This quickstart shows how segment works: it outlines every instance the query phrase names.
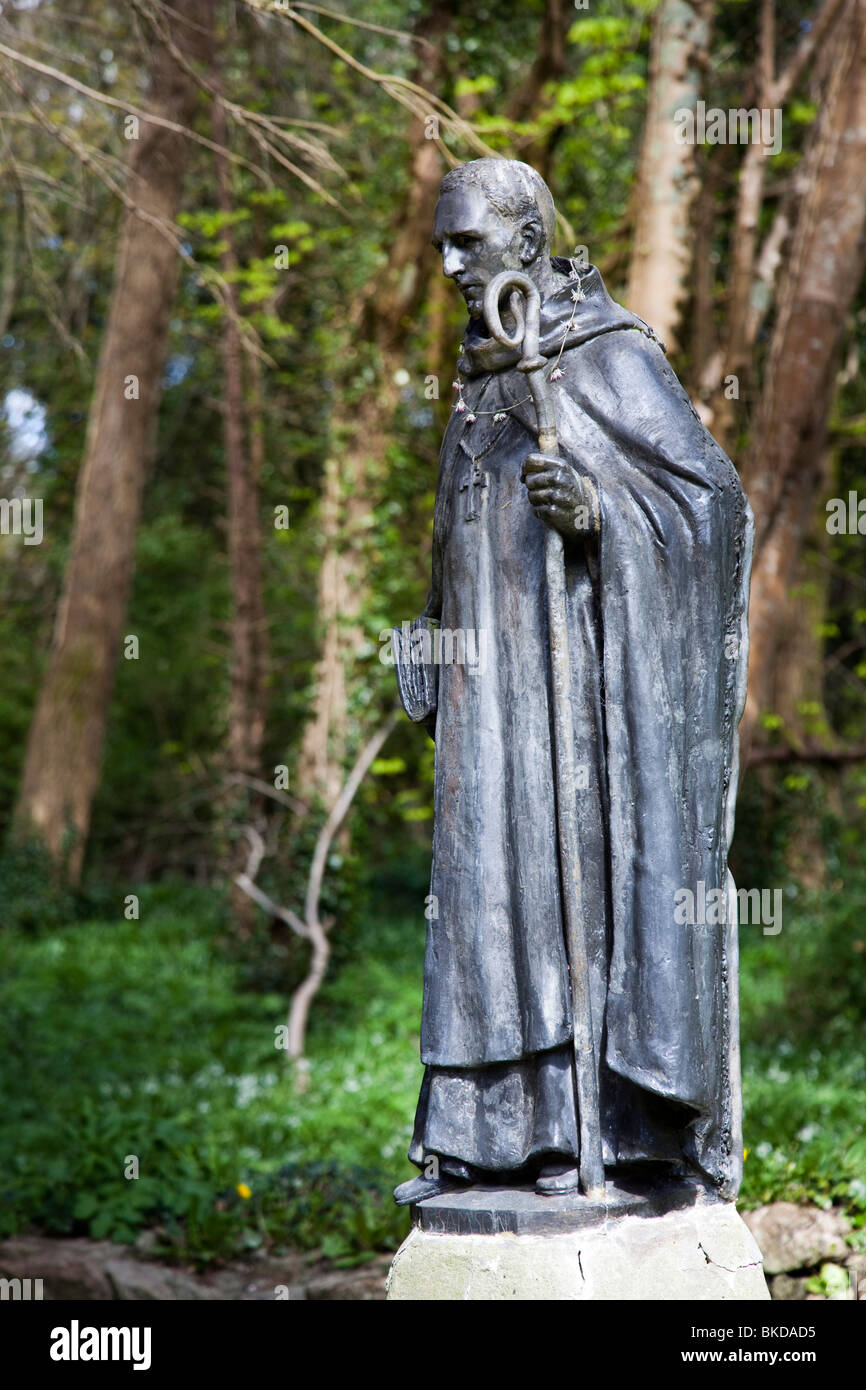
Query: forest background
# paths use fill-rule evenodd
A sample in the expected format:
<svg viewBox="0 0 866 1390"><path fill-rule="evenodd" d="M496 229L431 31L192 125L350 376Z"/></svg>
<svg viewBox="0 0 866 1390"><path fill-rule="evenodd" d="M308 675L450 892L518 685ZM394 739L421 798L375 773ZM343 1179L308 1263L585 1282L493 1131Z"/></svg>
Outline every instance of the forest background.
<svg viewBox="0 0 866 1390"><path fill-rule="evenodd" d="M864 828L866 813L866 379L866 3L862 0L524 0L348 2L338 8L276 0L5 1L0 8L0 653L0 935L4 1094L0 1234L33 1229L134 1240L148 1227L165 1253L204 1265L247 1248L305 1247L349 1262L395 1246L407 1221L388 1196L402 1177L420 1073L417 1037L430 848L433 743L396 713L393 668L382 661L384 632L419 613L426 598L436 463L464 316L429 242L438 182L450 166L485 153L524 158L548 179L561 213L556 251L598 264L614 296L654 325L703 419L738 465L756 514L750 682L732 868L739 885L783 894L782 931L741 926L747 1205L782 1197L844 1207L857 1231L866 1226ZM735 134L711 121L736 109L765 118Z"/></svg>

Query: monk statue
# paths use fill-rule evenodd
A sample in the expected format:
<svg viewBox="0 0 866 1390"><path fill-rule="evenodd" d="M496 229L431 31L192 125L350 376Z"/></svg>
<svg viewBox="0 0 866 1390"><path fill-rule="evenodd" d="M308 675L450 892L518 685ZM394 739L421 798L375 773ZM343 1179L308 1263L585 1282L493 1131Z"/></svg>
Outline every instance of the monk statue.
<svg viewBox="0 0 866 1390"><path fill-rule="evenodd" d="M517 160L484 158L461 164L442 179L432 241L469 309L437 475L431 589L423 615L394 634L398 681L405 708L435 739L434 824L421 1034L424 1073L409 1157L420 1174L396 1189L397 1203L415 1203L460 1188L526 1186L545 1196L595 1194L622 1172L652 1175L652 1181L699 1183L726 1201L736 1196L742 1169L738 1035L736 891L727 866L738 774L738 725L745 699L752 515L734 467L701 423L651 327L611 299L595 266L550 254L556 213L550 191L536 171ZM696 926L676 910L686 889L714 906Z"/></svg>

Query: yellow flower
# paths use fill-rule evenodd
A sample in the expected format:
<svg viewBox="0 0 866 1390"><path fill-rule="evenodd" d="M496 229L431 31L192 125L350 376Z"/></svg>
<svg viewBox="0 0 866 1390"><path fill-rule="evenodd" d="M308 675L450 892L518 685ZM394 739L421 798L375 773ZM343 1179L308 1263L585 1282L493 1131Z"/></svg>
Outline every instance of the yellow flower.
<svg viewBox="0 0 866 1390"><path fill-rule="evenodd" d="M744 1148L743 1155L744 1160L747 1159L749 1151L748 1148Z"/></svg>
<svg viewBox="0 0 866 1390"><path fill-rule="evenodd" d="M251 1190L247 1184L243 1183L239 1183L236 1187L236 1190L241 1198L246 1200L251 1198Z"/></svg>

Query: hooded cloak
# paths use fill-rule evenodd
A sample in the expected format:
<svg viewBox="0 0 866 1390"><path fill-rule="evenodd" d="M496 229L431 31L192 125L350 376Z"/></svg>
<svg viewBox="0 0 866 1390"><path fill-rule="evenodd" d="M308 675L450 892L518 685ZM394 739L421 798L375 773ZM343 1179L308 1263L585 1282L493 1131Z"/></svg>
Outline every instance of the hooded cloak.
<svg viewBox="0 0 866 1390"><path fill-rule="evenodd" d="M553 373L561 457L595 485L599 505L597 534L564 543L580 859L605 1162L686 1159L729 1197L741 1176L737 1007L736 897L727 865L737 778L737 727L745 699L752 516L734 466L706 431L648 326L610 299L597 270L553 260L560 287L542 302L540 348ZM426 1067L410 1158L419 1165L430 1151L490 1169L517 1168L542 1153L578 1154L571 1057L572 1015L559 874L551 680L545 585L545 524L534 515L520 474L524 458L537 449L535 412L515 353L486 337L484 320L470 321L459 365L466 411L454 411L443 439L434 517L433 583L426 613L453 636L438 671L432 891L435 912L427 927L421 1052ZM683 890L717 907L698 922L681 921Z"/></svg>

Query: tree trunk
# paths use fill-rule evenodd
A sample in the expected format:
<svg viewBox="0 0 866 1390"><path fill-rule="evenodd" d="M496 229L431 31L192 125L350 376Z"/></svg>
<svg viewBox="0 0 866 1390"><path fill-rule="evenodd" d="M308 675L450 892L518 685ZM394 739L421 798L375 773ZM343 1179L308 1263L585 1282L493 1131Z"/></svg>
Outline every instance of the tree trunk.
<svg viewBox="0 0 866 1390"><path fill-rule="evenodd" d="M676 140L675 112L696 110L702 66L707 54L713 9L712 0L663 0L654 17L651 49L649 103L634 195L635 223L633 251L626 298L627 307L647 321L658 333L671 352L677 351L681 312L687 293L692 260L691 214L698 190L696 171L696 142Z"/></svg>
<svg viewBox="0 0 866 1390"><path fill-rule="evenodd" d="M558 83L566 73L568 53L568 32L575 19L575 12L571 0L547 0L541 22L537 54L525 81L508 103L507 112L509 119L518 122L530 122L537 117L544 89L549 84ZM553 151L563 128L558 125L540 138L532 138L519 152L519 157L534 167L545 180L549 180Z"/></svg>
<svg viewBox="0 0 866 1390"><path fill-rule="evenodd" d="M315 671L311 713L302 738L298 774L299 796L309 806L320 800L329 807L339 793L348 751L348 703L353 664L365 638L359 620L367 587L364 550L374 474L381 469L387 445L387 425L396 404L395 371L404 366L403 349L413 327L411 316L422 302L434 265L430 239L433 214L444 167L435 141L427 137L424 121L414 120L410 132L410 175L406 206L399 221L386 272L366 287L348 315L362 341L373 344L380 354L377 380L369 385L359 403L338 405L331 426L331 452L325 463L320 513L323 548L317 595L317 612L324 639ZM449 18L447 7L437 0L420 31L429 39L415 79L434 91L440 81L445 51L444 34Z"/></svg>
<svg viewBox="0 0 866 1390"><path fill-rule="evenodd" d="M167 346L169 317L177 279L177 251L152 223L128 211L124 215L109 316L103 339L89 419L85 455L78 483L72 539L51 653L30 731L16 815L17 833L36 835L58 861L68 856L68 871L74 882L79 876L100 775L108 712L124 631L132 579L144 470L153 438ZM179 209L186 157L184 136L142 121L139 140L131 142L128 186L138 208L149 217L173 225ZM193 118L197 93L195 84L160 45L154 42L151 76L151 110L184 125ZM207 21L207 7L202 0L175 0L181 16L192 23L173 26L173 42L189 55L201 37L193 25Z"/></svg>
<svg viewBox="0 0 866 1390"><path fill-rule="evenodd" d="M238 775L248 778L260 777L267 711L267 631L262 582L259 492L263 445L258 361L247 360L250 389L245 391L244 350L239 322L240 306L236 280L238 263L232 217L235 208L228 157L216 154L218 206L223 219L219 235L222 244L221 271L227 285L228 307L222 321L220 343L224 386L222 405L227 491L228 553L231 596L231 652L227 742L224 763L230 780L217 796L217 807L224 824L231 911L238 936L249 937L256 914L252 900L236 886L235 877L243 862L244 849L231 839L238 821L250 819L250 803L258 804L262 799L233 781ZM212 127L215 142L227 149L230 135L224 109L217 96L213 104ZM221 85L215 50L212 87L218 93Z"/></svg>
<svg viewBox="0 0 866 1390"><path fill-rule="evenodd" d="M863 271L866 206L866 0L858 0L843 9L827 42L833 45L828 84L805 159L807 194L801 202L790 255L780 281L776 319L764 373L764 385L744 478L756 516L756 557L753 571L750 610L751 651L749 693L741 736L746 752L762 712L791 703L779 685L795 678L783 644L798 618L791 590L820 495L827 419L832 402L838 356L847 317Z"/></svg>
<svg viewBox="0 0 866 1390"><path fill-rule="evenodd" d="M711 428L722 447L732 453L737 433L737 423L756 336L755 298L758 263L758 234L767 174L770 170L764 145L758 142L746 146L740 170L736 211L730 246L731 264L729 275L724 352L720 355L718 378L710 383L713 401ZM782 111L803 71L821 45L841 0L825 0L781 74L776 76L774 0L761 0L759 44L753 79L754 98L746 104L763 110ZM732 377L737 377L737 396L723 389L724 383Z"/></svg>
<svg viewBox="0 0 866 1390"><path fill-rule="evenodd" d="M731 242L730 288L727 305L724 377L737 376L738 393L736 397L718 390L722 382L715 383L717 404L712 421L714 435L723 448L731 452L735 432L741 378L750 358L750 346L747 334L758 239L758 226L762 208L768 156L763 145L757 142L747 145L740 169L738 198ZM774 0L761 0L760 38L755 73L755 107L772 110L772 91L774 79Z"/></svg>
<svg viewBox="0 0 866 1390"><path fill-rule="evenodd" d="M423 121L414 121L410 133L410 175L407 205L399 220L386 274L367 287L349 315L364 341L375 344L380 355L378 376L358 405L335 415L332 428L333 450L326 464L320 516L324 549L318 589L318 613L324 641L315 673L312 711L303 736L299 764L299 794L308 805L320 798L329 806L339 792L347 759L348 703L356 654L366 637L358 623L367 586L364 549L374 475L381 467L388 441L388 421L397 402L394 373L404 365L404 348L412 328L412 315L424 299L436 270L430 244L432 220L444 167L435 142L427 137ZM546 81L560 75L565 65L569 12L562 0L548 0L540 27L538 55L524 83L508 107L512 118L531 120ZM415 79L434 92L441 87L446 57L445 39L452 15L445 0L436 0L416 30L428 40ZM429 371L444 379L434 324ZM441 325L446 301L433 290L433 319ZM546 144L533 146L535 167L546 167Z"/></svg>
<svg viewBox="0 0 866 1390"><path fill-rule="evenodd" d="M227 478L229 558L232 599L230 696L227 758L230 772L258 777L265 732L266 627L261 576L261 541L259 512L260 422L250 419L249 447L244 379L243 348L238 324L239 304L236 284L237 260L230 217L234 209L228 162L224 156L217 155L218 206L223 216L221 270L227 283L231 312L224 315L220 341L224 383L223 422ZM216 143L227 146L228 128L224 110L218 100L214 102L213 132ZM251 397L250 415L254 408Z"/></svg>

